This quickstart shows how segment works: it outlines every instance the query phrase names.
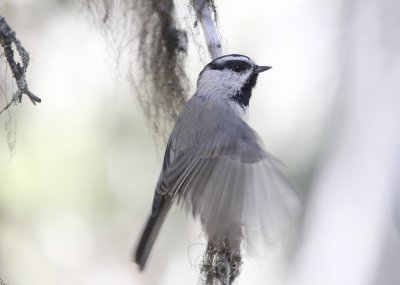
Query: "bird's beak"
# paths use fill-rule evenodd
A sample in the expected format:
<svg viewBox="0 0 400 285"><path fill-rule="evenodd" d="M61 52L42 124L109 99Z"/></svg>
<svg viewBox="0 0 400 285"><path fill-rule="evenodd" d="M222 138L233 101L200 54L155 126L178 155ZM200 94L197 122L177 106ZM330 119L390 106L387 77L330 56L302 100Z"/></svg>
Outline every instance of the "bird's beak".
<svg viewBox="0 0 400 285"><path fill-rule="evenodd" d="M271 66L256 66L254 70L254 73L257 74L263 72L272 68Z"/></svg>

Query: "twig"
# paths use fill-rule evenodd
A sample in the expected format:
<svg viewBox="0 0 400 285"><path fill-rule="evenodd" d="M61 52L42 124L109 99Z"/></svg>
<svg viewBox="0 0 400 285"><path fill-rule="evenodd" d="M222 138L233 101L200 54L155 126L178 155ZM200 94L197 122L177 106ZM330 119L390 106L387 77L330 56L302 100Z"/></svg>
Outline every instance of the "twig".
<svg viewBox="0 0 400 285"><path fill-rule="evenodd" d="M4 56L5 56L9 66L16 81L18 90L14 94L10 102L0 111L0 115L6 110L14 103L20 103L22 100L22 95L25 94L31 101L34 105L41 102L41 99L34 95L29 89L25 77L30 58L28 53L17 38L15 33L6 22L5 18L0 16L0 44L4 50ZM13 43L17 52L21 59L21 63L15 61L13 47Z"/></svg>
<svg viewBox="0 0 400 285"><path fill-rule="evenodd" d="M198 20L201 24L208 49L212 59L222 56L222 48L220 36L217 29L215 22L212 17L210 8L211 9L210 5L211 1L207 0L193 0L193 5L197 15Z"/></svg>
<svg viewBox="0 0 400 285"><path fill-rule="evenodd" d="M206 251L203 257L203 260L201 270L205 280L204 280L206 285L220 284L221 285L231 285L236 279L240 272L241 258L240 249L235 250L232 248L225 242L215 244L209 241Z"/></svg>

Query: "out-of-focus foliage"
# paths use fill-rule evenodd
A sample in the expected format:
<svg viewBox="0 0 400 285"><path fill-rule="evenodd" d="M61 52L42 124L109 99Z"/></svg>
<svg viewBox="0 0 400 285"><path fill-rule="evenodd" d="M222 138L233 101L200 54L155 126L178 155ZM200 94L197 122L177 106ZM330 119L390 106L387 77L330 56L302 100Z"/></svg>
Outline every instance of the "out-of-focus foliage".
<svg viewBox="0 0 400 285"><path fill-rule="evenodd" d="M139 0L133 1L112 1L108 0L98 1L87 0L86 5L101 21L108 33L123 33L121 38L112 37L112 41L123 41L118 44L121 48L118 52L128 52L130 59L128 63L132 82L139 97L140 102L148 121L155 132L166 138L169 133L182 105L186 101L189 83L185 70L185 61L187 53L188 38L186 33L180 26L175 16L175 8L174 1Z"/></svg>

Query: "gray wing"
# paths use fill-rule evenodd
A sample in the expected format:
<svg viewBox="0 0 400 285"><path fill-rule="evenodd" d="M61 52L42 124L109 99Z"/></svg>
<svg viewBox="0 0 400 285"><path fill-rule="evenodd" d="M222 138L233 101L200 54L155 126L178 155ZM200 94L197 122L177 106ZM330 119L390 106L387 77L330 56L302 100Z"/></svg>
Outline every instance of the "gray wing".
<svg viewBox="0 0 400 285"><path fill-rule="evenodd" d="M194 216L199 217L208 237L216 241L227 240L235 247L243 235L249 250L258 249L258 244L265 244L265 240L274 241L286 230L299 212L300 206L298 197L287 182L276 166L276 160L264 150L258 135L244 121L225 105L207 101L202 98L193 97L188 103L180 115L170 139L165 156L163 170L160 177L157 189L160 198L165 195L185 206Z"/></svg>

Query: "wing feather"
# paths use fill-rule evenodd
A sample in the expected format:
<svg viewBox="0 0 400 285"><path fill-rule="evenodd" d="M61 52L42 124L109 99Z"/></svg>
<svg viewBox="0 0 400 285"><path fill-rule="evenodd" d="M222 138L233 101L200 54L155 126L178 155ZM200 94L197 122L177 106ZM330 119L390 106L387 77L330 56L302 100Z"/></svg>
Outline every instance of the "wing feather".
<svg viewBox="0 0 400 285"><path fill-rule="evenodd" d="M207 104L206 101L192 98L183 110L171 136L168 146L164 165L159 182L176 201L181 204L195 216L200 218L206 234L215 241L228 241L233 246L239 246L238 242L243 236L248 247L253 251L266 241L275 241L288 227L298 214L300 210L300 205L298 197L277 167L276 159L265 151L257 134L238 116L230 110L221 109L224 104L211 104L194 108L195 104ZM188 117L196 118L196 123L188 121Z"/></svg>

